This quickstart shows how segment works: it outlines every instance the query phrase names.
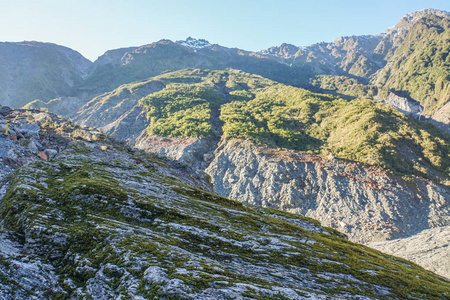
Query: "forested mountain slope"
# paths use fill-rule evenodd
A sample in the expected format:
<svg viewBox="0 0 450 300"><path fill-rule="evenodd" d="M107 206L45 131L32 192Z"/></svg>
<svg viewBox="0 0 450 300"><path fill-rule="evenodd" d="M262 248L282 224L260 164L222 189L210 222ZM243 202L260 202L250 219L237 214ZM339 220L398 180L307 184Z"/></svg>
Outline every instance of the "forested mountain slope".
<svg viewBox="0 0 450 300"><path fill-rule="evenodd" d="M144 126L145 134L172 137L193 137L206 139L229 138L244 138L273 147L280 147L324 155L331 153L339 158L354 160L373 165L401 175L417 175L429 179L448 180L450 170L450 139L448 135L431 125L406 116L387 105L364 99L350 101L327 95L313 93L306 90L285 85L257 76L237 71L205 71L197 69L177 71L158 76L144 82L123 86L112 92L96 98L84 106L75 120L89 126L107 127L137 105L146 115L147 121ZM125 121L122 132L115 127L117 136L140 136L144 131L132 132Z"/></svg>
<svg viewBox="0 0 450 300"><path fill-rule="evenodd" d="M315 91L340 94L352 97L367 97L398 106L390 100L392 94L403 97L408 101L415 101L422 107L415 112L432 118L446 129L449 121L445 113L449 110L447 84L447 41L449 16L447 12L429 9L406 15L398 24L375 36L360 36L340 37L331 43L320 43L304 47L285 44L258 52L253 52L211 44L206 41L189 38L185 41L163 40L142 46L110 50L92 63L80 57L57 54L52 47L33 46L41 53L33 56L38 65L26 64L20 68L28 81L17 80L0 86L0 90L5 96L2 103L19 107L35 99L41 99L29 107L44 107L67 116L75 114L80 106L101 93L108 92L124 84L145 80L169 71L192 68L223 70L231 68L258 75L282 83ZM23 61L21 56L10 57L15 51L7 51L0 58L8 62ZM18 53L26 52L30 44L39 45L35 42L27 43L14 43ZM61 103L71 106L72 111L63 110ZM4 74L15 73L14 69L10 68ZM40 65L44 66L45 72L37 71ZM337 80L335 76L345 76Z"/></svg>

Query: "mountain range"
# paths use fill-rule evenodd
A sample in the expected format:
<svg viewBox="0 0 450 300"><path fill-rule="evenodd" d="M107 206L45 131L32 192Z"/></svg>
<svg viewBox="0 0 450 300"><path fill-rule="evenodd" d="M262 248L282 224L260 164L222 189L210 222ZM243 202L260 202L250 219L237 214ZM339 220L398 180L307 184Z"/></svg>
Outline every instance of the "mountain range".
<svg viewBox="0 0 450 300"><path fill-rule="evenodd" d="M121 296L201 298L253 297L291 298L333 296L344 299L442 298L449 297L448 281L405 261L388 256L353 241L411 260L443 276L450 277L450 78L450 13L428 9L406 15L394 26L377 35L339 37L333 42L300 47L286 44L256 52L222 46L191 38L181 41L162 40L144 46L109 50L93 63L74 50L54 44L36 42L0 43L0 104L4 105L3 122L12 121L16 141L2 137L3 179L1 221L5 228L1 230L0 291L21 298L36 292L35 297L113 298ZM22 273L13 271L23 256L30 256ZM34 127L40 133L32 135L21 127ZM48 278L49 285L39 284L39 277ZM287 258L265 261L265 256ZM276 266L273 273L263 271ZM284 236L275 241L277 232Z"/></svg>
<svg viewBox="0 0 450 300"><path fill-rule="evenodd" d="M283 83L319 92L336 93L346 97L366 97L389 102L389 93L402 97L407 102L415 102L423 107L423 113L440 124L448 124L445 114L448 97L445 75L447 68L446 44L448 33L448 13L436 10L424 10L406 16L395 26L376 36L362 36L340 37L331 43L321 43L303 47L286 44L257 52L212 45L204 40L189 39L176 42L165 40L138 47L125 48L108 51L93 63L84 59L76 52L60 46L35 42L11 43L2 43L2 60L9 62L3 65L3 74L11 74L8 80L2 80L3 103L18 107L36 99L46 103L53 99L51 106L56 106L55 99L74 96L81 99L80 104L101 93L110 91L120 85L145 79L165 72L188 68L223 70L227 68L238 69ZM21 63L27 66L28 72L17 81L12 73L21 71ZM41 55L54 58L52 63L40 58ZM10 56L17 52L18 56Z"/></svg>

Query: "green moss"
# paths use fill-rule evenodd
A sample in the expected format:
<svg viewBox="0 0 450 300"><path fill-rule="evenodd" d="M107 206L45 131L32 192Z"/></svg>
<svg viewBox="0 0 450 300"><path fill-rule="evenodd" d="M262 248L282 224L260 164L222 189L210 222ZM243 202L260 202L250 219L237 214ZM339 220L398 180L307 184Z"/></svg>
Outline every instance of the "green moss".
<svg viewBox="0 0 450 300"><path fill-rule="evenodd" d="M174 187L173 190L183 195L204 201L207 201L222 205L228 207L235 208L233 207L238 207L244 209L245 209L245 206L243 206L242 202L241 202L234 200L229 199L212 193L201 190L197 188L189 187L184 188Z"/></svg>
<svg viewBox="0 0 450 300"><path fill-rule="evenodd" d="M102 268L110 287L117 292L122 288L120 282L131 277L140 280L149 266L160 266L170 279L179 278L197 294L221 281L232 287L238 283L247 283L259 287L287 286L284 280L295 282L309 278L320 278L321 273L348 274L368 284L378 284L391 288L395 297L408 297L413 294L432 298L449 291L448 284L435 275L401 259L394 258L360 245L353 244L335 232L328 230L328 234L313 233L293 224L298 219L319 226L317 222L300 216L269 209L255 208L182 184L179 179L167 176L170 172L145 172L145 166L133 166L111 159L100 160L75 152L74 157L45 162L34 162L17 171L11 179L11 188L0 204L0 215L7 229L15 232L25 242L32 243L37 254L55 267L62 287L71 296L79 286L83 290L87 282ZM356 293L372 297L373 293L358 283L346 282L344 287L333 286L333 281L319 279L323 289L315 288L313 292L340 295ZM171 298L161 294L162 284L152 284L142 280L138 288L138 294L147 298ZM252 273L250 269L237 272L233 265L243 264L268 269L268 274ZM272 268L286 270L287 279L276 274L269 274ZM138 185L126 186L131 173ZM63 283L66 278L71 278L77 287L71 287ZM269 296L249 290L248 295L263 297ZM377 276L363 270L376 270ZM306 276L291 277L291 272ZM186 272L178 272L176 268L184 268ZM108 269L107 263L118 267ZM147 188L141 190L139 185Z"/></svg>

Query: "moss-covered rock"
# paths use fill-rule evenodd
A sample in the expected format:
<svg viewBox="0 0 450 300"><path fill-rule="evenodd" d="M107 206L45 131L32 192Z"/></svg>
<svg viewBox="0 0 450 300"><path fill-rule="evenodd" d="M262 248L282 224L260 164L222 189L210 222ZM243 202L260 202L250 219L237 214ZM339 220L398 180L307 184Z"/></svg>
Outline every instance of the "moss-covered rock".
<svg viewBox="0 0 450 300"><path fill-rule="evenodd" d="M253 207L203 191L187 183L190 179L166 163L119 147L102 150L99 144L81 141L69 143L66 149L53 160L33 162L17 170L12 176L9 190L0 203L0 215L6 235L17 241L16 246L27 256L32 256L53 266L59 289L55 297L64 298L74 297L99 299L144 297L149 299L160 298L197 298L201 297L299 299L306 297L330 297L348 299L379 299L416 298L441 299L450 296L450 283L436 275L408 262L350 242L334 230L322 227L316 221L276 210ZM13 284L3 279L0 284L5 292ZM25 289L19 279L19 289Z"/></svg>

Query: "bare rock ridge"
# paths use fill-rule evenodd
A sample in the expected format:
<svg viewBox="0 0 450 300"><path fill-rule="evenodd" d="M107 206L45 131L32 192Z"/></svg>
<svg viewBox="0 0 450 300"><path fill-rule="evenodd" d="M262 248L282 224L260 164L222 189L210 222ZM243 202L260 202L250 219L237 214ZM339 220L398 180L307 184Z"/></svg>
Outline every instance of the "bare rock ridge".
<svg viewBox="0 0 450 300"><path fill-rule="evenodd" d="M169 160L163 160L116 142L96 131L75 125L52 114L29 110L7 110L0 120L15 121L11 128L25 135L16 141L11 135L0 137L0 143L8 152L21 152L19 141L30 136L57 149L56 155L47 160L35 157L13 171L3 164L0 169L9 173L7 183L3 182L1 190L6 192L0 200L0 299L77 299L81 298L108 299L126 298L139 299L252 299L256 298L323 299L393 299L404 298L441 299L450 297L450 282L412 263L348 241L342 234L309 218L272 209L246 205L200 189L208 184L188 168Z"/></svg>

